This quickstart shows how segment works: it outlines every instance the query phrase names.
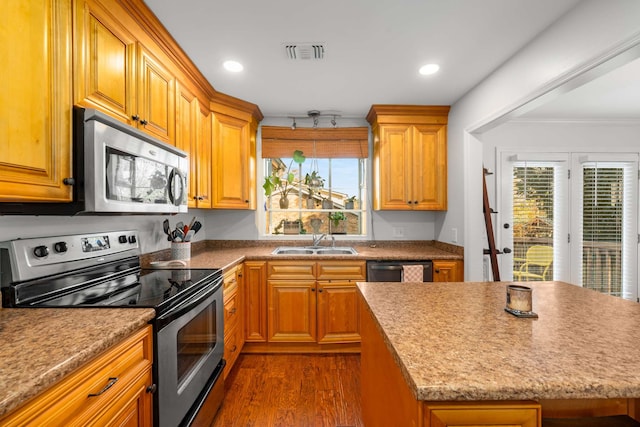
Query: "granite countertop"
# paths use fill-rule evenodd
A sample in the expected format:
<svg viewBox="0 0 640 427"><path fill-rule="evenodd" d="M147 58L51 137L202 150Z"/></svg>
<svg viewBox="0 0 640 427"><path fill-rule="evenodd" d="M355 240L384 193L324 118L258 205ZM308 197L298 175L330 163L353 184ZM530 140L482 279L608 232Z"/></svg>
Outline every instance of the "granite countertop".
<svg viewBox="0 0 640 427"><path fill-rule="evenodd" d="M0 316L0 417L11 411L56 383L101 353L147 324L156 315L153 309L134 309L130 308L118 309L101 308L65 309L19 309L1 308Z"/></svg>
<svg viewBox="0 0 640 427"><path fill-rule="evenodd" d="M308 246L311 241L281 241L265 240L263 241L210 241L194 243L192 247L192 255L186 266L192 268L227 268L246 260L324 260L328 259L349 260L368 260L372 259L391 260L435 260L439 259L456 260L463 260L462 248L433 241L385 241L381 242L341 241L336 242L336 246L353 246L357 251L358 255L272 255L273 249L282 246ZM143 257L143 262L162 261L170 259L170 249ZM330 242L325 240L320 244L324 246L330 246ZM178 265L171 268L185 268Z"/></svg>
<svg viewBox="0 0 640 427"><path fill-rule="evenodd" d="M410 388L418 400L443 401L572 399L640 397L640 304L561 282L527 282L533 290L533 310L540 318L518 318L504 311L507 282L495 283L389 283L359 283L358 287L390 351L400 368Z"/></svg>

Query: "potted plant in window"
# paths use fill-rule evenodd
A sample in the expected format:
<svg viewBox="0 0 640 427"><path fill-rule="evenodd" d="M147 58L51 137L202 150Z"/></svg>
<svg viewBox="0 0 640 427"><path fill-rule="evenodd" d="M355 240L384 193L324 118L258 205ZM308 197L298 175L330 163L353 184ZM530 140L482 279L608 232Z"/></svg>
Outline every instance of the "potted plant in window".
<svg viewBox="0 0 640 427"><path fill-rule="evenodd" d="M324 184L324 179L319 175L318 171L315 170L310 173L307 173L305 177L304 183L308 188L307 209L314 209L315 205L314 194L319 192L320 188L322 188Z"/></svg>
<svg viewBox="0 0 640 427"><path fill-rule="evenodd" d="M346 221L347 219L344 213L340 211L330 213L328 217L329 217L331 229L331 234L346 234Z"/></svg>
<svg viewBox="0 0 640 427"><path fill-rule="evenodd" d="M263 187L266 196L270 196L275 191L279 191L280 195L279 205L281 209L287 209L288 207L289 201L287 197L293 186L295 176L291 169L294 162L301 165L306 159L301 150L294 151L292 159L286 171L281 167L274 167L270 175L265 177L265 181Z"/></svg>
<svg viewBox="0 0 640 427"><path fill-rule="evenodd" d="M346 198L345 201L345 209L354 209L355 204L356 196L351 196L353 197Z"/></svg>

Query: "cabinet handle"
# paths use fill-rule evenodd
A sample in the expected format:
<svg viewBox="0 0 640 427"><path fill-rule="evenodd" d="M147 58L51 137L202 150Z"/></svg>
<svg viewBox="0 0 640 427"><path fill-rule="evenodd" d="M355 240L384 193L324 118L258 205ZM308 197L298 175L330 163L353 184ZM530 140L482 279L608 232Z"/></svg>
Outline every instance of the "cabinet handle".
<svg viewBox="0 0 640 427"><path fill-rule="evenodd" d="M134 115L130 117L133 119L131 120L137 121L141 120L140 119L138 115Z"/></svg>
<svg viewBox="0 0 640 427"><path fill-rule="evenodd" d="M151 394L155 393L157 389L157 385L156 384L152 384L146 388L146 392Z"/></svg>
<svg viewBox="0 0 640 427"><path fill-rule="evenodd" d="M143 124L141 125L146 126L148 123L148 121L143 119L141 121L140 119L140 124Z"/></svg>
<svg viewBox="0 0 640 427"><path fill-rule="evenodd" d="M110 376L109 381L105 387L97 393L92 393L87 396L89 397L94 397L102 395L104 393L110 388L118 381L118 377L111 377Z"/></svg>

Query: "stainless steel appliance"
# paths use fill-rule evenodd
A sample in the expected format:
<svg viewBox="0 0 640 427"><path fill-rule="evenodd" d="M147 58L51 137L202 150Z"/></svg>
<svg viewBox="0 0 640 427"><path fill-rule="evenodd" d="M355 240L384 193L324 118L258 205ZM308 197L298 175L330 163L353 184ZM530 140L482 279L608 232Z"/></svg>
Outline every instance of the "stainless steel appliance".
<svg viewBox="0 0 640 427"><path fill-rule="evenodd" d="M371 260L367 262L367 282L398 282L402 281L403 265L423 265L423 282L433 282L433 269L431 261L407 261L385 260Z"/></svg>
<svg viewBox="0 0 640 427"><path fill-rule="evenodd" d="M188 161L186 153L170 145L157 140L138 130L96 110L74 107L73 176L65 179L65 184L74 186L74 199L72 203L0 203L0 213L14 214L59 215L94 214L154 214L187 212L187 193Z"/></svg>
<svg viewBox="0 0 640 427"><path fill-rule="evenodd" d="M51 237L22 239L0 243L0 279L3 307L153 307L157 313L153 322L154 338L154 381L157 386L154 399L154 425L164 427L189 425L208 396L216 396L216 409L221 402L223 394L223 317L222 272L218 269L144 269L140 267L138 237L134 230Z"/></svg>

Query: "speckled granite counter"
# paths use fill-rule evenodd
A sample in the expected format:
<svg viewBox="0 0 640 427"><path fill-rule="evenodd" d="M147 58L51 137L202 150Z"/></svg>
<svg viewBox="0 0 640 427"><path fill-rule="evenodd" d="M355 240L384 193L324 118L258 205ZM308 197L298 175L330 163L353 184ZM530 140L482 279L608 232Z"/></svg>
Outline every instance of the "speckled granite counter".
<svg viewBox="0 0 640 427"><path fill-rule="evenodd" d="M336 242L336 246L353 246L357 251L358 255L272 255L273 250L280 246L305 246L312 242L308 241L276 241L272 240L258 241L211 241L195 243L192 248L192 256L188 264L191 268L225 268L246 260L277 260L300 259L342 259L365 260L369 259L404 260L433 260L440 259L463 260L462 248L433 241L383 241L379 242L343 241ZM171 251L167 250L144 256L143 262L147 262L169 259ZM330 246L330 241L323 241L321 246Z"/></svg>
<svg viewBox="0 0 640 427"><path fill-rule="evenodd" d="M359 283L358 287L380 333L414 396L421 401L458 401L625 398L640 397L640 304L612 297L561 282L528 282L533 289L533 311L539 315L539 319L517 318L504 311L506 283L433 283L428 285L412 283ZM365 349L363 336L363 365Z"/></svg>
<svg viewBox="0 0 640 427"><path fill-rule="evenodd" d="M48 388L85 363L147 324L156 315L153 309L21 309L13 309L1 308L0 313L0 417Z"/></svg>

